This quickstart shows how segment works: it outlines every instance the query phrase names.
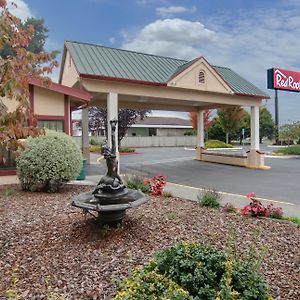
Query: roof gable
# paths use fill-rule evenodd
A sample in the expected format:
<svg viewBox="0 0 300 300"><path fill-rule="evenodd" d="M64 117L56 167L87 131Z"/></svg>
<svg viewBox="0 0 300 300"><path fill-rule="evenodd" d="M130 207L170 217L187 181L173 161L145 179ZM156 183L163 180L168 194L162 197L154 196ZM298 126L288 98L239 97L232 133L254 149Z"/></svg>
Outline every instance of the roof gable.
<svg viewBox="0 0 300 300"><path fill-rule="evenodd" d="M269 98L269 96L252 84L230 69L222 67L212 66L202 57L202 60L197 59L190 61L179 59L148 54L120 49L112 48L99 45L70 41L66 41L65 45L71 56L77 71L81 77L93 78L103 80L123 81L135 83L154 85L169 85L170 79L173 79L186 71L191 70L198 63L205 67L208 73L217 83L217 87L209 86L209 88L214 88L213 91L227 93L232 93L242 95L248 95L260 98ZM62 65L64 67L66 55L63 55ZM191 88L189 85L185 87Z"/></svg>
<svg viewBox="0 0 300 300"><path fill-rule="evenodd" d="M216 71L203 57L200 57L188 63L182 68L174 73L171 77L168 82L168 86L173 86L173 87L193 89L205 91L224 93L229 94L233 94L234 92L225 80ZM203 76L203 81L199 82L199 76L201 72Z"/></svg>

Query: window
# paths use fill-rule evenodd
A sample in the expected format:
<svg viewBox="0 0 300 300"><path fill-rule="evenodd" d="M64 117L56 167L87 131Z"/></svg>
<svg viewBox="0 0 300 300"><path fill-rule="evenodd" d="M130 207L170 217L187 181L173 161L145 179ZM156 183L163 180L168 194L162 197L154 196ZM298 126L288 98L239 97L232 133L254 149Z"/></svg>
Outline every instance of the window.
<svg viewBox="0 0 300 300"><path fill-rule="evenodd" d="M56 131L59 132L63 132L64 130L64 121L60 120L39 120L37 126L38 124L38 127Z"/></svg>
<svg viewBox="0 0 300 300"><path fill-rule="evenodd" d="M149 128L149 136L156 136L157 135L157 131L156 128Z"/></svg>
<svg viewBox="0 0 300 300"><path fill-rule="evenodd" d="M198 75L198 83L201 84L205 84L205 72L204 71L200 71Z"/></svg>

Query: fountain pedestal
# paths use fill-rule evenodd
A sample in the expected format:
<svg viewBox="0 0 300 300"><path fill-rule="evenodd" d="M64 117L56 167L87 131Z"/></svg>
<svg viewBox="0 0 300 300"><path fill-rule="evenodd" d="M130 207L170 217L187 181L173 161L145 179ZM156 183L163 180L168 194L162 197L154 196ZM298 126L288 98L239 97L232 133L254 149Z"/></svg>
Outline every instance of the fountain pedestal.
<svg viewBox="0 0 300 300"><path fill-rule="evenodd" d="M121 223L126 213L126 209L136 207L148 201L149 197L144 194L140 191L126 188L118 172L118 162L116 158L115 139L115 132L117 121L115 120L110 121L112 132L112 148L106 145L102 146L102 154L103 154L107 164L107 174L103 176L96 187L93 192L84 193L77 195L72 198L72 205L76 207L81 208L87 211L96 211L98 214L97 220L103 225L107 225L114 226Z"/></svg>

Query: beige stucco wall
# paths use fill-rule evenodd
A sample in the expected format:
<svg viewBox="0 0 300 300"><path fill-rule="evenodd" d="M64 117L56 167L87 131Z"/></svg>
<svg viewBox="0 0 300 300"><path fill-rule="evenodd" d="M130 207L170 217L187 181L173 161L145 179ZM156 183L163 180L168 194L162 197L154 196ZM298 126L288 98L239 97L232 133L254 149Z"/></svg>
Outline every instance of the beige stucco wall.
<svg viewBox="0 0 300 300"><path fill-rule="evenodd" d="M188 68L183 72L173 79L169 84L171 86L183 88L214 92L230 94L233 92L215 71L212 67L208 65L205 61L199 60L198 62ZM199 83L199 71L203 71L205 75L205 83Z"/></svg>
<svg viewBox="0 0 300 300"><path fill-rule="evenodd" d="M224 156L218 155L217 154L213 155L202 154L202 158L201 160L209 162L213 162L216 163L233 165L242 166L246 166L247 162L247 157L244 157L244 158L232 156L233 157L228 156Z"/></svg>
<svg viewBox="0 0 300 300"><path fill-rule="evenodd" d="M17 175L6 175L4 176L0 176L0 185L11 184L18 184L19 182Z"/></svg>
<svg viewBox="0 0 300 300"><path fill-rule="evenodd" d="M11 99L4 97L0 97L0 98L5 106L8 108L8 112L10 112L14 111L17 107L19 103L19 102L13 99Z"/></svg>
<svg viewBox="0 0 300 300"><path fill-rule="evenodd" d="M142 102L128 101L128 107L134 108L139 107L142 109L156 109L175 110L190 111L196 108L196 102L200 105L219 104L254 106L260 106L262 100L253 97L232 95L231 94L207 92L198 90L191 90L173 87L165 87L149 86L140 84L136 84L116 82L105 81L89 79L85 79L81 82L88 92L103 93L116 93L124 95L134 95L142 97L146 100ZM102 101L106 104L106 95L104 94L102 99L98 98L96 103L92 101L91 105L95 104ZM121 108L121 103L119 103L119 104Z"/></svg>
<svg viewBox="0 0 300 300"><path fill-rule="evenodd" d="M78 72L77 72L73 61L71 57L70 56L69 51L66 51L66 55L64 67L63 71L62 76L61 84L71 87L78 81L78 76L79 78Z"/></svg>
<svg viewBox="0 0 300 300"><path fill-rule="evenodd" d="M47 90L47 89L35 86L34 89L34 110L35 114L42 115L60 116L64 116L64 95L53 91Z"/></svg>

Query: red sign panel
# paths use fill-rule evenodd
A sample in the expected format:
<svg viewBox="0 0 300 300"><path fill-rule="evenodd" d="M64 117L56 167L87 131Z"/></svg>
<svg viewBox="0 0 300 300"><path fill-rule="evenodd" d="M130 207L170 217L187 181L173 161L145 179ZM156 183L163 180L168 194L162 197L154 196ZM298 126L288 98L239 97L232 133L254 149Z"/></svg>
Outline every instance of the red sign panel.
<svg viewBox="0 0 300 300"><path fill-rule="evenodd" d="M275 89L288 90L298 92L300 92L300 72L296 72L275 68L273 70L273 88Z"/></svg>

